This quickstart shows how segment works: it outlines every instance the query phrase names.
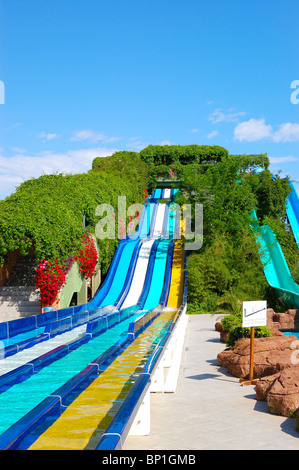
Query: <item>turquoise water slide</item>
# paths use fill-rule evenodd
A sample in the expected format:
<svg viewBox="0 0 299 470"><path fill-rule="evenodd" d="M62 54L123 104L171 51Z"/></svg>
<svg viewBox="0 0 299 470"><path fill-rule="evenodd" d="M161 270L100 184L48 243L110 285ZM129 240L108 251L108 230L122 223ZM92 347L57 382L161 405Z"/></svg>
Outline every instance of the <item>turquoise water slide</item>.
<svg viewBox="0 0 299 470"><path fill-rule="evenodd" d="M258 220L255 211L252 215L253 222L251 226L255 235L256 240L259 245L259 251L266 278L270 286L277 290L278 295L286 304L295 308L299 308L299 286L293 279L279 243L272 229L268 226L259 226Z"/></svg>
<svg viewBox="0 0 299 470"><path fill-rule="evenodd" d="M289 185L291 190L286 200L286 213L294 235L294 237L299 249L299 197L296 189L293 183L289 181ZM265 168L257 168L252 170L253 173L259 174L263 172ZM272 175L272 178L275 182L276 177Z"/></svg>
<svg viewBox="0 0 299 470"><path fill-rule="evenodd" d="M289 184L292 190L287 199L286 204L286 210L289 221L290 224L294 235L294 237L299 249L299 197L295 187L293 183L291 181Z"/></svg>

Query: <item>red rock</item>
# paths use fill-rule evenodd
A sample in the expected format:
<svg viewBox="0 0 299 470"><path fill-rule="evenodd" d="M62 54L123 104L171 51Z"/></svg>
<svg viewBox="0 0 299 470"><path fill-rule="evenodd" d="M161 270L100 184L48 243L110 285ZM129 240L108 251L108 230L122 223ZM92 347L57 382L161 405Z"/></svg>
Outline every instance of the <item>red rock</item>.
<svg viewBox="0 0 299 470"><path fill-rule="evenodd" d="M293 365L272 376L260 380L256 386L256 396L258 400L266 400L270 413L278 414L287 417L295 416L299 407L299 370L298 365Z"/></svg>
<svg viewBox="0 0 299 470"><path fill-rule="evenodd" d="M262 338L255 338L254 345L254 377L257 378L275 374L281 370L292 365L292 358L295 354L299 354L295 352L293 348L299 349L299 342L296 336L291 335L287 336L278 336ZM240 378L245 378L249 376L250 362L250 340L244 338L237 342L234 348L228 348L217 355L218 365L227 367L228 371L233 375Z"/></svg>

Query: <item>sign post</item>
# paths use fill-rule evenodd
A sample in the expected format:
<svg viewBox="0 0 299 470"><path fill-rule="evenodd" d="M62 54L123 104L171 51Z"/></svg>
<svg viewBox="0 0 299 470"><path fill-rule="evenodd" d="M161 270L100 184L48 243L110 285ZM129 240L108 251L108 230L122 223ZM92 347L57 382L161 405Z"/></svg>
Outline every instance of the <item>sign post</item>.
<svg viewBox="0 0 299 470"><path fill-rule="evenodd" d="M245 328L250 327L251 331L250 336L250 365L249 380L244 379L240 379L241 385L250 385L255 384L258 380L254 380L253 372L254 366L254 347L255 327L262 326L266 326L267 322L267 301L252 301L250 302L243 302L243 310L242 327Z"/></svg>

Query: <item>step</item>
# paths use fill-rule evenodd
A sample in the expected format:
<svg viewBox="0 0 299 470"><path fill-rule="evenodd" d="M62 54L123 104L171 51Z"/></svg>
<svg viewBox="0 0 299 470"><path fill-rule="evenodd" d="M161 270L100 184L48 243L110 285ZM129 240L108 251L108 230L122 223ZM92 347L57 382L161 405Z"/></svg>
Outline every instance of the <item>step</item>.
<svg viewBox="0 0 299 470"><path fill-rule="evenodd" d="M27 299L38 300L39 298L39 291L34 287L19 286L15 287L10 287L4 286L6 287L0 287L0 299L9 299L14 298L18 299L22 298Z"/></svg>

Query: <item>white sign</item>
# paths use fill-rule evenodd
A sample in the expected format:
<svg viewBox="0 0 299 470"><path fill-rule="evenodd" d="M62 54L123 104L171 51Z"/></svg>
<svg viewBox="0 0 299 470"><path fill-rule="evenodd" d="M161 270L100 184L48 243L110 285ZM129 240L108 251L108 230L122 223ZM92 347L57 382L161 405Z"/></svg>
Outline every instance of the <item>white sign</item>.
<svg viewBox="0 0 299 470"><path fill-rule="evenodd" d="M248 302L243 302L243 312L242 327L251 327L266 326L267 322L267 301L250 301Z"/></svg>

